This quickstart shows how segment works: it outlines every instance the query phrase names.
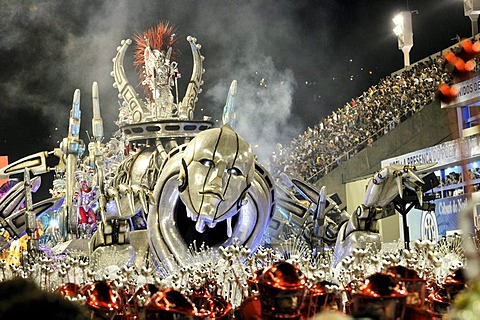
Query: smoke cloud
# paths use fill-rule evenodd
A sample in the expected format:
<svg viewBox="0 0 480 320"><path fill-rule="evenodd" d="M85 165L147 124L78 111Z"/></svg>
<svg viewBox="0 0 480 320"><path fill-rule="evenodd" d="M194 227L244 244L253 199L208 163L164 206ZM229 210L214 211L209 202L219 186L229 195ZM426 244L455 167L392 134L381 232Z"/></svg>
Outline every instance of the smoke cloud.
<svg viewBox="0 0 480 320"><path fill-rule="evenodd" d="M114 122L118 114L118 94L112 86L113 80L110 75L113 58L122 39L131 38L160 21L169 21L177 28L181 53L179 64L182 75L179 93L183 93L191 71L191 56L185 39L188 34L197 37L205 57L204 94L200 94L196 116L208 115L219 122L231 80L236 79L239 85L237 105L237 130L254 146L259 158L266 162L276 142L288 139L303 128L291 111L296 80L293 71L283 64L292 47L298 46L296 21L293 14L298 6L286 2L278 7L267 1L250 2L230 1L122 1L82 1L66 4L62 1L9 1L5 7L7 14L0 25L2 40L0 44L5 72L2 76L1 88L3 117L10 110L24 110L37 121L36 127L41 127L41 133L21 131L25 119L6 117L7 122L16 122L19 132L2 132L2 137L12 133L22 140L24 148L18 151L18 142L5 137L0 153L11 153L17 157L55 146L66 134L73 92L77 88L81 89L82 133L90 131L91 107L91 83L97 80L100 90L100 102L106 135L112 135L117 128ZM132 85L139 82L131 61L134 50L133 45L125 62L126 72ZM33 147L30 143L33 137L38 140ZM44 146L38 144L42 141L49 142Z"/></svg>
<svg viewBox="0 0 480 320"><path fill-rule="evenodd" d="M385 41L385 34L391 34L389 22L393 6L405 9L394 2L362 1L357 5L346 1L281 1L258 0L245 1L223 0L137 0L76 1L48 0L2 0L2 18L0 22L0 154L8 154L11 161L41 150L52 150L66 136L73 93L78 87L81 91L82 139L88 143L85 131L91 131L91 85L94 80L99 84L101 110L107 139L117 130L115 123L118 113L118 93L112 86L112 59L121 40L133 37L161 21L168 21L177 27L178 43L181 54L178 59L181 75L179 92L183 94L190 76L192 60L186 37L190 35L196 37L201 45L205 68L203 92L197 104L196 117L211 116L220 126L222 111L231 81L238 80L236 130L252 144L261 162L265 163L277 143L287 144L292 138L320 120L368 87L367 83L386 74L374 69L371 78L353 76L361 71L366 75L369 69L357 62L368 50L375 50L375 42L384 45L375 55L368 52L372 64L385 60L389 73L400 69L402 60L393 35ZM373 12L375 8L388 13L379 24L364 28L372 42L367 45L364 37L359 35L359 28L377 17ZM133 66L133 44L125 61L126 74L133 85L139 82ZM425 2L411 0L411 8ZM375 33L380 32L384 35L380 43ZM443 20L438 26L450 26ZM350 80L358 78L362 80L360 84ZM396 54L398 59L392 64L392 57Z"/></svg>

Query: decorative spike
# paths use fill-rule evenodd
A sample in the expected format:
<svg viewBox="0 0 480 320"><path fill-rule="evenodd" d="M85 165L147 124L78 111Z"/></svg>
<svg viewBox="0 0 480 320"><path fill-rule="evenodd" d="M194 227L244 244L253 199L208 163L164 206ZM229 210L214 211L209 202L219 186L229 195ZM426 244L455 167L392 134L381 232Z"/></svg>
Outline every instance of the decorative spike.
<svg viewBox="0 0 480 320"><path fill-rule="evenodd" d="M166 60L170 61L172 53L172 47L169 47L166 55ZM144 69L144 66L143 67Z"/></svg>
<svg viewBox="0 0 480 320"><path fill-rule="evenodd" d="M407 170L406 175L411 178L412 178L417 181L423 184L424 184L424 180L418 176L415 172L411 170Z"/></svg>
<svg viewBox="0 0 480 320"><path fill-rule="evenodd" d="M149 208L147 198L144 192L142 191L143 192L139 193L139 198L144 211L144 212L148 212Z"/></svg>
<svg viewBox="0 0 480 320"><path fill-rule="evenodd" d="M196 231L200 233L203 233L205 230L205 223L203 219L198 219L196 224L195 227Z"/></svg>
<svg viewBox="0 0 480 320"><path fill-rule="evenodd" d="M317 208L314 214L313 223L314 223L313 230L314 235L316 239L320 241L320 247L323 253L323 238L325 235L325 219L326 197L326 187L322 186L318 196Z"/></svg>
<svg viewBox="0 0 480 320"><path fill-rule="evenodd" d="M135 212L134 197L134 195L130 186L129 185L121 184L118 187L119 192L122 194L126 195L131 212Z"/></svg>
<svg viewBox="0 0 480 320"><path fill-rule="evenodd" d="M235 102L237 87L237 81L233 80L230 86L225 106L224 106L222 119L224 125L228 123L233 129L235 121L236 116L235 109Z"/></svg>
<svg viewBox="0 0 480 320"><path fill-rule="evenodd" d="M116 204L119 215L122 216L121 212L121 208L119 199L118 192L115 188L111 187L110 187L105 191L107 191L107 195L112 198L113 198Z"/></svg>
<svg viewBox="0 0 480 320"><path fill-rule="evenodd" d="M140 201L144 212L148 212L148 206L147 197L142 187L138 185L132 185L132 189L134 193L136 193L139 198Z"/></svg>
<svg viewBox="0 0 480 320"><path fill-rule="evenodd" d="M92 129L92 133L94 137L95 141L99 142L103 139L104 135L103 125L103 121L101 117L100 108L99 97L98 86L97 82L93 82L92 87L92 102L93 108Z"/></svg>
<svg viewBox="0 0 480 320"><path fill-rule="evenodd" d="M114 77L115 81L114 86L123 97L123 99L127 101L129 106L135 106L142 110L146 109L146 107L141 99L138 98L138 94L133 87L129 82L126 76L123 66L124 59L126 51L128 47L132 41L129 39L122 43L121 49L117 52L116 57L112 59L113 63L113 69ZM126 96L123 95L126 94Z"/></svg>
<svg viewBox="0 0 480 320"><path fill-rule="evenodd" d="M182 100L178 106L178 115L180 119L191 120L195 108L195 104L198 92L200 88L200 84L202 80L203 68L202 63L201 54L195 43L196 39L190 36L186 38L190 43L190 47L192 52L193 60L193 68L191 77L184 96Z"/></svg>
<svg viewBox="0 0 480 320"><path fill-rule="evenodd" d="M402 198L403 198L403 191L402 176L400 175L398 175L395 179L398 189L399 196Z"/></svg>
<svg viewBox="0 0 480 320"><path fill-rule="evenodd" d="M424 205L423 204L423 189L421 188L417 188L416 192L420 206Z"/></svg>
<svg viewBox="0 0 480 320"><path fill-rule="evenodd" d="M229 218L226 220L227 224L227 237L230 238L231 238L233 233L232 228L232 218Z"/></svg>
<svg viewBox="0 0 480 320"><path fill-rule="evenodd" d="M418 165L413 166L413 169L416 171L422 171L427 169L431 167L436 165L439 162L432 162L434 163L430 163Z"/></svg>
<svg viewBox="0 0 480 320"><path fill-rule="evenodd" d="M132 213L134 213L136 212L135 207L134 194L131 192L127 192L127 197L130 209Z"/></svg>

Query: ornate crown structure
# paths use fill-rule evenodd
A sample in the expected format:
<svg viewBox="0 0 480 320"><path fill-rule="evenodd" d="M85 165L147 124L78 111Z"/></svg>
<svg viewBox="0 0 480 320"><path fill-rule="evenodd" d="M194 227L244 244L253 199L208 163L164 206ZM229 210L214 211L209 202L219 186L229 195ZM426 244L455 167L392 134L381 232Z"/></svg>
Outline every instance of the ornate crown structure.
<svg viewBox="0 0 480 320"><path fill-rule="evenodd" d="M135 59L134 63L139 72L146 96L143 100L127 79L123 65L125 54L132 41L131 39L123 40L117 49L117 53L113 61L113 68L114 86L119 90L119 98L123 99L120 109L117 123L124 134L128 142L161 138L191 138L197 133L209 128L213 125L208 119L202 120L194 120L194 113L197 97L201 90L204 58L200 52L201 45L197 44L197 39L191 36L187 37L193 55L193 70L183 98L180 100L178 90L178 80L180 76L177 63L174 59L176 52L175 46L177 42L173 27L167 23L160 23L135 37L136 45Z"/></svg>

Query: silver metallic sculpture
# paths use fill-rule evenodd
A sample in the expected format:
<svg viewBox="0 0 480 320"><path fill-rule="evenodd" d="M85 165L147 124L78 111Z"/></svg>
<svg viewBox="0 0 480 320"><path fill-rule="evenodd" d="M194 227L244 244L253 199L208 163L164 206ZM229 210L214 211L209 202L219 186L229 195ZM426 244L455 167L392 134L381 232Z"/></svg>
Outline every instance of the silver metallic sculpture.
<svg viewBox="0 0 480 320"><path fill-rule="evenodd" d="M63 190L45 204L53 208L60 198L63 202L60 212L60 229L64 242L59 245L58 252L74 248L88 251L102 266L109 263L105 257L112 253L110 248L124 252L124 262L140 265L149 257L160 272L167 274L188 263L191 256L191 246L205 244L215 248L236 244L255 248L263 242L275 246L283 241L287 234L301 233L308 238L314 252L322 252L325 247L335 242L335 265L358 247L364 248L367 243L379 248L381 244L376 221L393 213L390 203L398 195L402 195L403 187L418 189L414 182L422 180L414 173L427 167L391 166L376 174L369 182L364 205L358 207L353 216L340 210L337 203L326 192L325 186L319 192L313 187L298 180L285 177L276 186L267 170L256 161L249 144L234 131L236 82L232 82L224 110L223 127L212 129L210 119L194 120L193 114L197 97L201 90L204 59L195 38L187 37L193 56L193 72L183 99L178 98L177 81L180 75L174 57L176 40L173 27L162 23L136 37L137 46L135 63L139 69L146 95L145 100L141 99L126 77L123 66L124 57L131 40L123 40L113 63L114 84L123 100L117 121L121 134L105 144L97 83L92 86L93 117L92 122L93 136L87 147L88 155L84 156L85 146L80 137L80 91L75 91L70 115L69 132L59 148L50 153L58 157L60 162L54 169L64 184ZM6 176L25 171L38 175L52 170L45 165L48 153L42 152L22 159L2 169L1 175ZM20 235L25 227L18 228L12 221L24 212L15 212L15 207L22 199L22 194L4 199L3 222L15 235ZM78 232L86 229L87 220L96 223L87 230L97 230L92 237ZM310 204L303 202L293 195L293 191L300 193ZM99 219L86 220L84 215L93 212ZM27 219L26 229L31 233L32 223ZM298 229L286 231L287 224ZM32 204L27 211L32 212L37 205ZM420 199L424 194L416 190ZM85 198L88 192L88 209Z"/></svg>
<svg viewBox="0 0 480 320"><path fill-rule="evenodd" d="M275 291L284 298L310 298L310 307L295 313L312 315L326 306L315 304L316 298L330 294L331 304L341 305L340 293L352 294L353 288L373 273L383 271L401 262L410 268L416 267L418 259L424 259L425 270L416 270L425 278L436 280L441 253L432 251L430 243L417 242L413 251L403 250L402 254L383 251L377 221L395 213L393 204L409 190L420 204L424 202L423 173L431 164L419 166L392 165L376 173L368 182L364 202L351 214L340 208L341 200L324 186L319 189L293 177L282 175L276 183L266 168L256 161L252 148L234 129L237 82L232 82L224 107L222 127L213 128L209 117L194 119L195 102L201 90L204 59L195 38L187 37L193 56L193 71L184 96L180 100L177 81L180 77L175 59L175 37L173 28L167 24L160 24L136 37L135 63L145 88L145 99L141 98L127 79L123 66L124 57L132 40L123 40L113 61L114 84L122 100L117 121L119 133L105 143L97 83L92 85L92 138L86 146L80 138L80 90L74 92L67 136L55 150L28 156L0 169L0 179L23 173L24 180L15 185L0 201L0 225L14 237L29 234L28 255L24 260L24 272L46 277L57 271L56 286L68 282L69 270L78 270L88 288L101 283L113 292L112 281L124 295L133 294L132 288L121 291L122 286L157 283L161 288L174 288L192 291L191 297L225 298L223 311L239 306L245 316L261 317L249 303L259 303L258 288L264 288L268 294ZM33 204L31 194L40 186L40 175L52 171L56 172L50 198ZM35 220L48 213L60 223L44 232L49 238L37 239ZM137 299L136 309L117 303L114 311L136 316L151 296L146 293ZM289 272L297 274L299 296L270 282L269 277L281 276L284 286L293 285ZM48 243L48 257L40 256L39 243ZM54 168L47 167L47 158L50 154L59 160ZM55 257L66 259L53 269ZM12 267L11 274L17 276L19 272ZM0 260L0 267L5 268L6 262ZM85 293L82 299L90 299ZM135 299L129 296L124 301Z"/></svg>
<svg viewBox="0 0 480 320"><path fill-rule="evenodd" d="M188 37L194 58L194 69L184 98L178 103L174 103L170 87L175 86L178 75L176 62L172 61L172 48L164 45L174 43L171 26L165 25L146 32L142 39L137 36L137 56L142 57L145 65L143 84L148 88L149 96L146 104L142 104L126 78L123 69L123 57L130 41L123 41L114 62L114 77L120 94L126 103L127 110L118 120L129 144L139 141L146 144L141 150L124 160L119 166L106 190L105 216L93 242L93 249L103 251L100 246L129 244L131 238L148 240L151 258L161 272L171 272L186 264L190 254L189 247L193 241L206 242L212 247L225 246L235 241L252 247L257 246L272 214L274 199L272 179L261 165L255 162L250 146L227 125L217 129L208 129L211 124L207 121L192 120L197 93L201 92L202 58L195 38ZM147 230L131 231L126 221L139 213L147 220ZM151 43L159 43L158 38L169 39L163 46L152 48ZM196 228L189 229L192 222ZM227 100L233 99L232 93ZM136 244L142 240L131 243Z"/></svg>
<svg viewBox="0 0 480 320"><path fill-rule="evenodd" d="M104 267L109 264L111 255L123 256L123 263L141 265L150 257L160 272L167 274L186 264L191 254L189 246L205 243L214 248L236 244L254 248L258 246L273 213L275 201L274 183L267 170L256 161L249 144L231 128L236 87L236 81L232 83L227 100L225 125L220 128L211 129L210 119L194 120L193 113L203 74L202 58L195 38L188 37L193 56L194 68L184 98L179 102L177 86L178 71L173 56L175 39L172 26L161 24L137 37L136 63L140 69L147 95L146 101L142 100L128 81L123 68L123 59L131 40L123 41L114 60L112 76L124 104L120 107L118 122L122 135L105 144L97 83L92 86L93 119L92 124L93 137L88 146L88 154L84 156L85 146L80 137L80 90L75 91L71 110L68 137L63 140L61 146L53 152L60 160L55 170L59 179L65 181L63 191L56 193L64 203L59 211L62 240L54 249L56 253L80 250L91 253L93 261ZM29 223L18 228L13 219L18 215L23 216L23 211L14 212L23 198L30 196L29 188L23 188L24 192L4 198L4 226L11 225L10 232L20 237L25 228L30 232L34 226ZM2 176L8 176L25 170L39 175L51 171L46 165L47 153L39 153L2 168ZM45 205L36 210L39 216L45 210ZM84 233L97 229L92 237ZM55 198L47 203L52 210ZM94 212L99 219L90 219ZM31 212L35 207L29 206L27 211ZM144 222L133 224L134 219ZM171 92L176 91L176 100Z"/></svg>
<svg viewBox="0 0 480 320"><path fill-rule="evenodd" d="M285 174L281 174L281 183L277 185L278 196L276 213L273 218L274 223L266 231L272 242L277 243L288 224L295 229L294 233L304 234L315 252L319 252L329 245L334 247L334 253L333 266L337 266L344 258L351 256L355 249L371 249L378 252L382 246L382 241L378 226L379 220L395 214L393 200L398 197L402 198L405 188L415 193L418 202L422 205L424 195L422 175L416 172L424 171L435 164L426 164L417 166L395 165L385 167L368 180L363 204L359 205L352 215L340 208L335 195L327 195L325 186L318 190L313 186L295 178L289 178ZM302 201L298 199L307 199Z"/></svg>
<svg viewBox="0 0 480 320"><path fill-rule="evenodd" d="M344 257L351 256L353 251L358 248L365 249L370 246L377 251L381 249L382 241L379 233L378 220L396 214L391 202L398 196L403 197L404 188L408 188L416 193L419 203L423 203L423 191L421 185L415 183L424 184L424 180L415 172L425 170L435 164L426 164L417 166L397 165L392 165L384 168L378 172L368 180L364 204L360 205L345 224L339 230L336 243L334 265L338 264Z"/></svg>
<svg viewBox="0 0 480 320"><path fill-rule="evenodd" d="M165 162L154 189L154 203L149 212L147 228L152 256L157 266L161 264L166 270L174 270L187 264L190 254L188 246L196 240L199 245L203 242L212 247L227 246L235 243L254 248L258 246L272 214L274 201L273 187L270 178L259 164L255 164L253 153L249 145L227 125L220 128L207 130L198 134L185 148L174 155Z"/></svg>

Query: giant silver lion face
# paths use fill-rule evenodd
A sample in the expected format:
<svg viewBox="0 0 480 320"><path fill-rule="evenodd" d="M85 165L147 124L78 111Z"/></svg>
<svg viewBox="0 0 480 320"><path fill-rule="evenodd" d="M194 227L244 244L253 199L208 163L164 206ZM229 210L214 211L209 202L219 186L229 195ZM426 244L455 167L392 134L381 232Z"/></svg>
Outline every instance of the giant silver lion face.
<svg viewBox="0 0 480 320"><path fill-rule="evenodd" d="M199 133L188 145L185 150L180 175L181 184L180 189L180 197L187 209L188 216L196 222L195 229L199 232L203 232L206 226L211 228L215 227L216 223L230 218L236 214L241 206L254 175L254 155L249 144L227 125Z"/></svg>

